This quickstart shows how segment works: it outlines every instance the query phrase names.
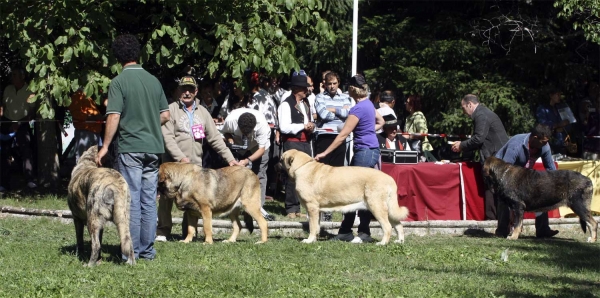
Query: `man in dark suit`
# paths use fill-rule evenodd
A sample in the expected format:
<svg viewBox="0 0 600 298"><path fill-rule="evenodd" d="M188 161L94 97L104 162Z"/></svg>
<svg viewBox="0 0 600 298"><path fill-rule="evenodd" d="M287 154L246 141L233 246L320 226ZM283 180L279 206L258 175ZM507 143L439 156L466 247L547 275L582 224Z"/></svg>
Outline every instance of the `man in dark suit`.
<svg viewBox="0 0 600 298"><path fill-rule="evenodd" d="M495 113L483 105L480 104L477 96L472 94L467 94L461 101L461 105L463 112L469 116L474 122L474 132L470 139L462 142L458 141L453 144L452 149L455 152L479 150L480 156L480 161L483 163L485 159L495 154L509 139L501 120ZM496 220L496 209L497 203L493 195L490 190L486 189L485 196L485 214L486 220Z"/></svg>
<svg viewBox="0 0 600 298"><path fill-rule="evenodd" d="M383 127L383 131L377 135L379 145L381 149L393 149L397 151L401 151L410 150L407 140L402 135L397 133L398 131L398 126L397 119L394 115L391 114L383 116L385 123Z"/></svg>

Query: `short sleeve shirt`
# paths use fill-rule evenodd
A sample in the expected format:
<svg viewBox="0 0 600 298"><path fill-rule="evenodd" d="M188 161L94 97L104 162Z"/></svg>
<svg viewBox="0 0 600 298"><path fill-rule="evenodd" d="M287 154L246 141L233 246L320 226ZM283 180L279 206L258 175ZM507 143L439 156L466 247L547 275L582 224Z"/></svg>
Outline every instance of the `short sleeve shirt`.
<svg viewBox="0 0 600 298"><path fill-rule="evenodd" d="M119 153L145 153L160 154L164 153L164 144L161 130L160 113L169 110L167 100L159 80L141 67L140 64L126 66L121 73L111 81L108 97L107 115L116 113L121 115L118 129L119 133Z"/></svg>

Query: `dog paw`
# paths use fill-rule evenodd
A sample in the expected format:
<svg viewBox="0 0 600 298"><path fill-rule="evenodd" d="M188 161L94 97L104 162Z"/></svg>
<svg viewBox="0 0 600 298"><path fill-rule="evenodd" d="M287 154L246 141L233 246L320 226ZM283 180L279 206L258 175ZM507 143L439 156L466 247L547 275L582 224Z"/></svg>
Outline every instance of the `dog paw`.
<svg viewBox="0 0 600 298"><path fill-rule="evenodd" d="M405 243L404 242L404 239L397 239L399 240L395 240L394 243L401 244Z"/></svg>
<svg viewBox="0 0 600 298"><path fill-rule="evenodd" d="M587 241L588 243L592 243L596 241L596 239L592 239L592 237L588 237Z"/></svg>
<svg viewBox="0 0 600 298"><path fill-rule="evenodd" d="M302 243L308 243L309 244L314 242L314 240L310 239L306 239L302 240Z"/></svg>
<svg viewBox="0 0 600 298"><path fill-rule="evenodd" d="M255 244L262 244L266 242L263 241L259 241L255 242Z"/></svg>
<svg viewBox="0 0 600 298"><path fill-rule="evenodd" d="M178 242L185 243L189 243L192 241L190 240L181 240Z"/></svg>
<svg viewBox="0 0 600 298"><path fill-rule="evenodd" d="M228 240L224 240L221 242L226 243L235 243L236 241L237 240L232 240L226 239Z"/></svg>
<svg viewBox="0 0 600 298"><path fill-rule="evenodd" d="M381 242L377 242L376 245L381 246L388 244L382 241Z"/></svg>
<svg viewBox="0 0 600 298"><path fill-rule="evenodd" d="M505 239L512 240L517 240L518 238L519 237L509 236Z"/></svg>

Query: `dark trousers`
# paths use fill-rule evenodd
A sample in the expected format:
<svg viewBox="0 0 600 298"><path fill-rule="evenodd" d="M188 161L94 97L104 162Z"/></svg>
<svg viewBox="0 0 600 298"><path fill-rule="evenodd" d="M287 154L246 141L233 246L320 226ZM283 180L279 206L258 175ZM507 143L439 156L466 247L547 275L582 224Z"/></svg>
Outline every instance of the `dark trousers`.
<svg viewBox="0 0 600 298"><path fill-rule="evenodd" d="M23 123L19 123L14 139L16 146L21 158L22 164L22 170L27 182L34 180L33 165L33 137L31 128L28 122ZM2 142L1 147L1 175L2 186L10 189L10 165L9 161L11 154L13 138L12 140ZM2 123L1 130L3 134L8 134L11 130L10 128L16 123ZM8 120L10 119L3 118L3 120Z"/></svg>
<svg viewBox="0 0 600 298"><path fill-rule="evenodd" d="M495 220L498 218L497 213L496 206L498 205L498 201L496 197L485 185L485 194L484 198L485 198L484 204L485 214L485 220Z"/></svg>
<svg viewBox="0 0 600 298"><path fill-rule="evenodd" d="M285 187L285 207L287 214L300 212L300 203L296 191L296 187L295 182L288 178L287 177ZM297 142L287 141L283 143L283 148L284 152L293 149L295 149L311 155L311 147L310 143L306 142Z"/></svg>
<svg viewBox="0 0 600 298"><path fill-rule="evenodd" d="M346 149L346 143L344 142L337 148L320 161L325 164L332 166L344 166ZM333 142L337 136L336 134L320 134L315 142L315 155L324 152Z"/></svg>
<svg viewBox="0 0 600 298"><path fill-rule="evenodd" d="M509 208L502 200L498 200L497 210L498 222L496 233L497 235L508 236L510 231L509 229L511 213ZM535 218L536 236L540 236L546 234L551 230L549 226L549 217L547 212L544 212Z"/></svg>

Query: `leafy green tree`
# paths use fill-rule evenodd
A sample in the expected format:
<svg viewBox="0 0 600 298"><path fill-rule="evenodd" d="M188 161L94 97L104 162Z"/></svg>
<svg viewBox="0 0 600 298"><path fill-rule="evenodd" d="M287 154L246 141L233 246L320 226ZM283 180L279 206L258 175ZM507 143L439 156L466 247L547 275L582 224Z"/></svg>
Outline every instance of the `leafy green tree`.
<svg viewBox="0 0 600 298"><path fill-rule="evenodd" d="M328 22L321 18L322 4L320 0L259 0L253 1L235 0L145 1L94 1L90 0L24 1L0 0L1 26L0 38L8 44L11 51L18 52L31 76L30 88L36 95L35 99L40 101L39 113L44 118L54 118L53 100L60 106L68 106L70 102L69 94L80 88L87 94L99 99L101 93L106 91L112 77L119 73L120 67L110 54L110 44L116 35L125 32L137 35L143 46L141 61L152 72L163 78L173 74L184 65L199 65L206 75L239 78L246 68L260 69L269 74L284 74L299 66L293 37L309 37L317 39L334 40L334 35Z"/></svg>
<svg viewBox="0 0 600 298"><path fill-rule="evenodd" d="M554 6L560 9L559 16L568 19L574 19L573 25L574 29L582 29L587 39L600 45L600 2L596 0L556 0Z"/></svg>

